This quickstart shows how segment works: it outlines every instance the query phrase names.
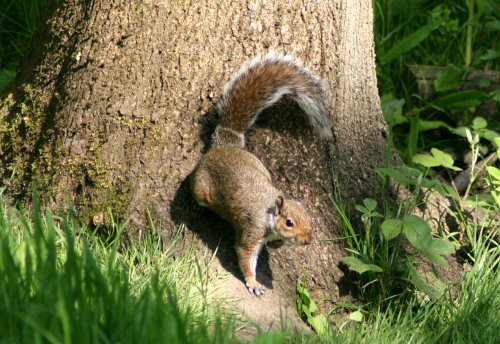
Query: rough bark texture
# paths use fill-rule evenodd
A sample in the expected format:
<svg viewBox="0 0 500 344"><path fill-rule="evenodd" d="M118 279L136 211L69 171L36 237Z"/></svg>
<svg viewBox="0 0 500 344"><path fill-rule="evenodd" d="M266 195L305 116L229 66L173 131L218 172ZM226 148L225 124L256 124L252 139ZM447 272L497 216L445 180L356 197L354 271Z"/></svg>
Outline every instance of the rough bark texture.
<svg viewBox="0 0 500 344"><path fill-rule="evenodd" d="M371 168L385 164L386 128L381 115L376 83L373 43L371 1L253 1L237 3L229 1L86 1L68 0L50 6L13 95L2 104L0 130L0 151L4 183L13 171L17 173L7 188L12 196L23 198L30 194L32 182L36 180L54 206L60 206L68 196L86 221L96 220L110 206L121 218L130 217L129 233L132 237L147 226L146 209L167 237L174 227L183 224L213 250L219 245L218 256L221 266L235 275L225 283L228 291L240 295L242 309L265 326L278 325L281 315L294 319L292 298L296 276L302 276L315 297L330 295L335 298L342 294L342 272L336 267L343 254L341 246L324 240L337 235L333 211L328 197L332 190L332 168L338 173L341 188L346 198L358 199L370 193L374 184ZM248 149L260 158L270 171L277 187L293 198L305 198L315 224L315 242L307 247L287 247L263 253L257 277L271 290L261 301L247 294L241 281L232 244L234 237L228 225L207 210L199 208L188 193L187 179L206 147L217 120L215 107L223 85L245 60L270 49L293 53L324 79L329 88L329 107L335 139L324 143L310 130L297 105L286 101L266 111L248 136Z"/></svg>

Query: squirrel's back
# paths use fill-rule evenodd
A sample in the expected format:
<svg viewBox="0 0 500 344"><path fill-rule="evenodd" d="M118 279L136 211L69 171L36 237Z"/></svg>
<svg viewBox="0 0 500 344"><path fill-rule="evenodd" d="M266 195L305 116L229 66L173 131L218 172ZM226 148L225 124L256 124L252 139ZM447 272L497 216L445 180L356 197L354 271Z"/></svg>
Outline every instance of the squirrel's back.
<svg viewBox="0 0 500 344"><path fill-rule="evenodd" d="M228 137L236 136L240 146L244 146L244 135L264 109L273 105L285 95L290 95L299 105L305 113L314 129L324 137L331 137L331 129L324 103L324 87L320 79L314 75L297 59L289 55L273 53L269 53L264 55L258 56L242 67L225 86L219 105L219 111L221 119L214 135L214 143L227 143Z"/></svg>
<svg viewBox="0 0 500 344"><path fill-rule="evenodd" d="M244 135L262 111L275 103L284 95L290 95L304 111L313 127L324 136L331 136L331 129L323 101L324 91L320 80L312 74L297 60L287 55L280 55L271 53L257 58L242 67L226 86L219 104L221 121L213 136L213 145L199 162L191 177L191 191L195 199L199 204L207 207L230 222L236 231L236 253L248 290L258 296L264 295L264 288L256 279L257 258L263 246L270 241L287 241L303 245L311 243L311 220L305 208L297 200L285 199L284 194L273 186L270 174L257 157L244 149Z"/></svg>

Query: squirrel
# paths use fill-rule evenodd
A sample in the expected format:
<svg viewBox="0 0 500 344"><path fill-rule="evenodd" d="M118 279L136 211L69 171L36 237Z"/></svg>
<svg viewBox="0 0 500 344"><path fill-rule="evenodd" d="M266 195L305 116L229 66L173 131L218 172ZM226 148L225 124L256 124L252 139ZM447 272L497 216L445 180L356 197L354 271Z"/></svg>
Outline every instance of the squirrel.
<svg viewBox="0 0 500 344"><path fill-rule="evenodd" d="M225 86L218 107L220 121L212 137L212 145L208 152L201 158L191 177L190 186L192 194L199 205L207 207L231 224L236 232L236 252L248 291L258 296L263 295L265 289L256 279L256 270L258 256L265 243L277 243L290 242L301 245L311 244L311 220L302 204L294 200L286 199L283 194L272 185L271 175L259 159L245 149L245 133L253 124L262 111L276 103L285 95L289 95L296 101L307 116L312 126L325 138L331 137L331 129L324 103L324 87L320 79L312 74L299 60L289 55L273 53L269 53L256 57L240 69Z"/></svg>

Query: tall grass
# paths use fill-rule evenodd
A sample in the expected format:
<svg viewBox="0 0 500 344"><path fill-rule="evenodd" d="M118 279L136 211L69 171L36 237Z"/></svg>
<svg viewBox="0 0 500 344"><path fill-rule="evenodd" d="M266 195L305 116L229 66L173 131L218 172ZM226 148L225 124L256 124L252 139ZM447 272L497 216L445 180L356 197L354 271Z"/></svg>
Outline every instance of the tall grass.
<svg viewBox="0 0 500 344"><path fill-rule="evenodd" d="M196 258L193 251L175 255L173 248L180 238L173 241L172 246L165 248L155 234L146 234L142 240L127 248L119 249L119 235L108 245L87 229L77 226L68 218L43 215L35 200L32 215L14 210L1 204L0 216L0 342L11 343L88 343L92 342L113 343L135 343L139 342L160 343L208 343L233 342L231 332L232 326L219 313L219 303L207 295L208 272L204 269L207 262ZM123 229L123 225L115 225L119 234Z"/></svg>

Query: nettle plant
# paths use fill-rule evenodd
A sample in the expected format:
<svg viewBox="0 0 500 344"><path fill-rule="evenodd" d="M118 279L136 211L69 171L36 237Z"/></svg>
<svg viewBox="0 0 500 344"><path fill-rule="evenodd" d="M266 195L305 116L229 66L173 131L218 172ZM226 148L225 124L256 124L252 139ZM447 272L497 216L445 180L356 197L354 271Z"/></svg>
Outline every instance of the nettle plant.
<svg viewBox="0 0 500 344"><path fill-rule="evenodd" d="M343 232L347 250L352 254L342 260L350 269L358 274L361 294L365 300L381 304L395 296L408 292L412 293L414 286L433 300L441 296L445 289L444 285L437 276L432 276L432 286L429 282L429 273L424 278L419 271L436 270L416 268L425 261L420 256L426 257L429 264L447 265L444 256L454 253L456 248L462 245L463 232L467 230L473 231L478 227L467 223L467 215L480 206L488 214L495 210L500 210L500 169L485 163L478 167L478 161L480 157L479 140L486 129L483 123L476 123L472 134L470 129L464 128L463 132L469 143L472 156L471 174L465 192L460 193L453 181L452 173L461 170L450 155L434 147L428 155L418 154L413 157L413 162L423 167L424 171L406 166L395 168L379 168L375 170L383 182L385 192L379 201L368 198L355 207L361 214L363 228L360 232L354 229L340 202L333 200L341 218L340 227ZM448 214L454 218L458 224L456 233L439 228L433 231L426 220L413 214L416 208L429 202L429 197L435 192L451 200L452 206L446 208ZM491 191L482 197L471 195L472 186L486 173L484 179ZM444 183L429 177L433 168L445 169L450 179L450 183ZM497 148L496 154L500 154L500 137L487 137ZM488 225L498 228L498 221L486 216L484 221L490 221ZM395 193L401 199L396 206L389 200ZM476 234L466 233L468 238ZM454 244L447 239L453 238Z"/></svg>
<svg viewBox="0 0 500 344"><path fill-rule="evenodd" d="M417 270L417 264L422 264L415 259L420 254L425 256L430 262L446 266L447 262L442 256L455 252L455 247L449 240L434 237L430 228L426 221L420 217L411 214L405 206L405 201L401 202L396 212L391 215L387 208L385 217L376 209L380 206L377 201L368 198L364 200L363 205L356 205L356 209L361 213L361 217L364 227L362 233L358 234L351 233L351 238L355 245L346 249L353 255L344 258L343 261L350 269L358 274L362 295L365 300L381 304L395 296L412 290L413 285L432 298L438 298L445 289L439 290L427 283ZM384 176L399 174L410 183L421 184L421 177L415 177L418 171L414 169L401 168L393 171L378 168L377 173ZM435 276L434 282L442 286Z"/></svg>
<svg viewBox="0 0 500 344"><path fill-rule="evenodd" d="M499 221L488 215L500 210L500 169L494 166L488 166L489 160L500 154L500 136L491 134L482 119L478 119L473 122L472 128L460 128L456 133L466 137L471 151L471 161L469 181L464 192L459 192L452 178L452 172L461 170L450 155L436 148L431 149L431 155L416 154L413 158L414 163L424 167L425 172L405 166L397 168L376 168L376 173L385 180L385 185L396 185L395 193L399 195L401 186L405 191L405 196L396 209L382 198L382 204L372 199L365 199L362 205L357 205L364 227L363 233L355 233L343 212L342 221L348 248L352 255L343 259L349 268L359 274L362 285L361 291L370 299L379 295L379 301L383 301L414 286L421 290L431 298L438 298L445 288L432 286L416 270L416 257L420 254L428 259L431 264L447 265L444 256L455 252L455 246L446 239L436 237L438 231L432 231L427 222L422 218L412 214L417 206L427 203L432 192L437 192L442 196L452 200L452 206L447 208L447 213L454 218L458 224L458 231L453 233L443 231L439 232L453 238L457 246L466 245L462 238L465 230L466 237L471 238L475 236L478 227L489 227L493 230L498 230ZM494 145L496 152L488 156L482 164L478 164L480 153L479 143L481 138L485 138ZM446 171L450 180L448 184L428 177L430 171L435 168L440 168ZM473 184L483 181L489 187L489 193L473 194ZM467 214L478 213L480 208L483 213L482 223L467 221ZM433 284L441 285L437 278ZM404 245L409 245L411 249L406 249Z"/></svg>

